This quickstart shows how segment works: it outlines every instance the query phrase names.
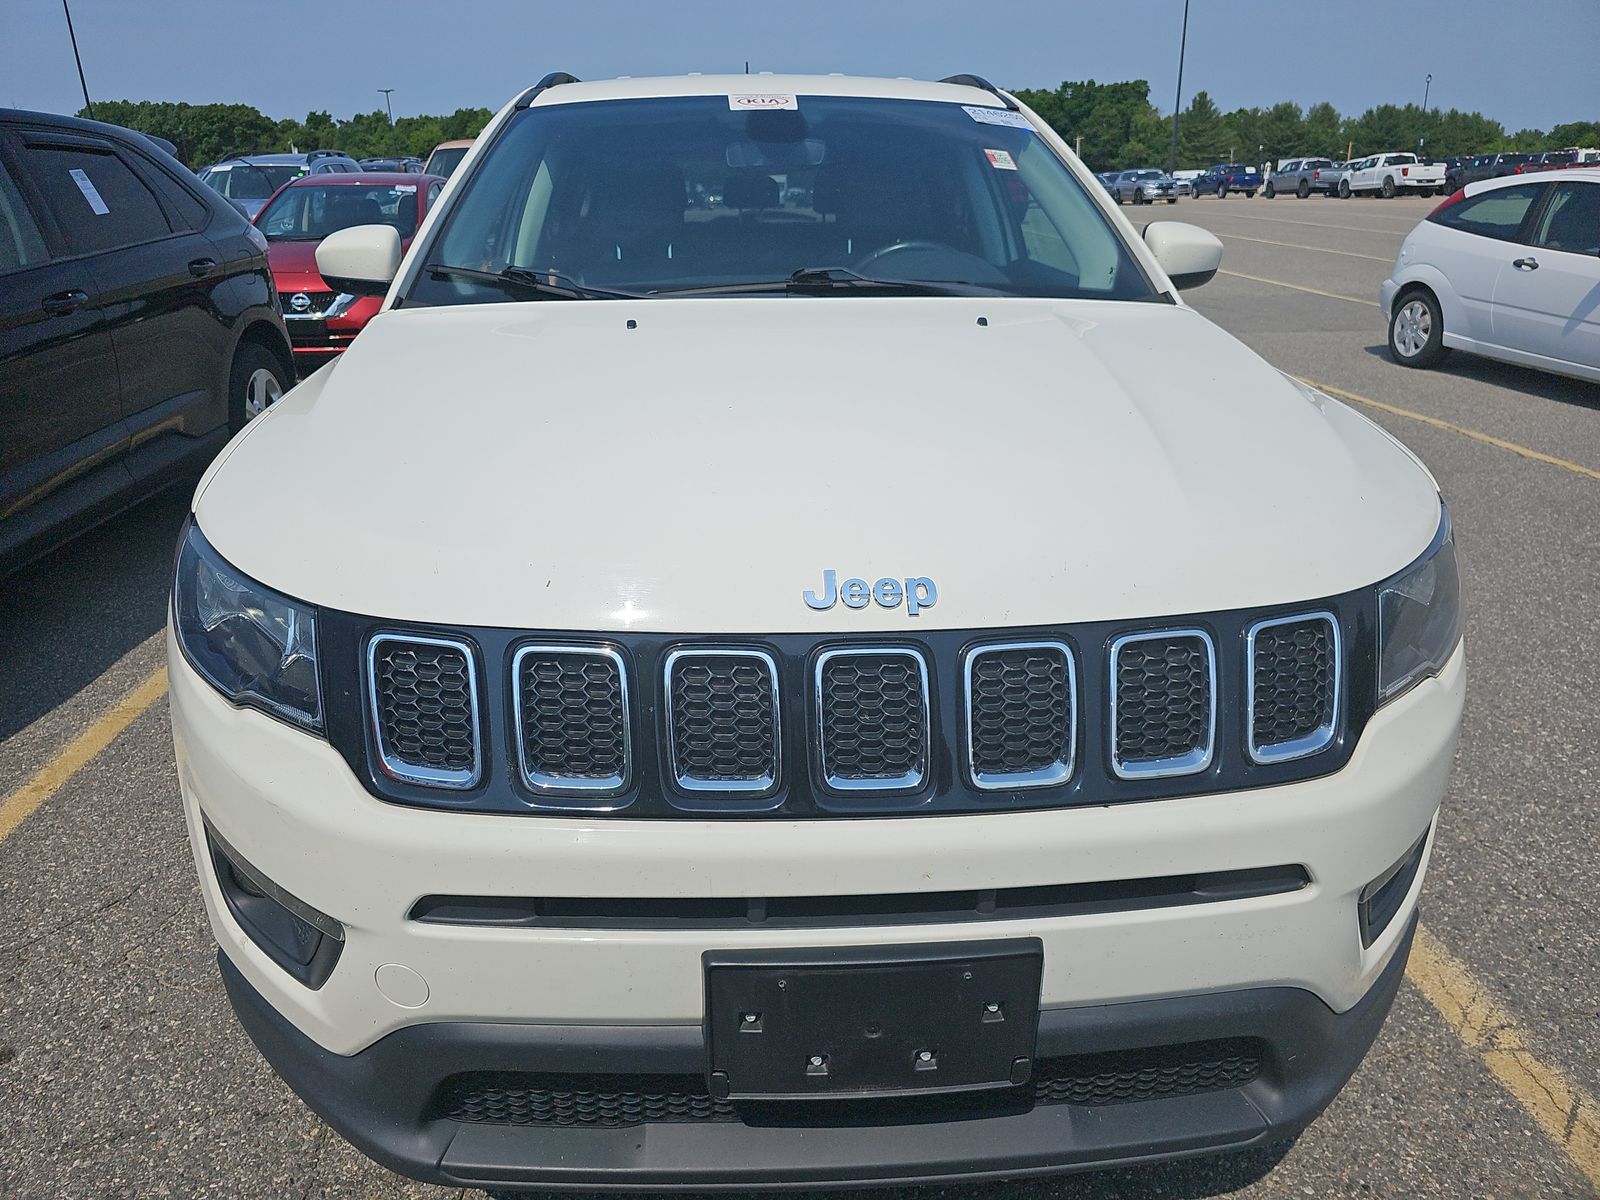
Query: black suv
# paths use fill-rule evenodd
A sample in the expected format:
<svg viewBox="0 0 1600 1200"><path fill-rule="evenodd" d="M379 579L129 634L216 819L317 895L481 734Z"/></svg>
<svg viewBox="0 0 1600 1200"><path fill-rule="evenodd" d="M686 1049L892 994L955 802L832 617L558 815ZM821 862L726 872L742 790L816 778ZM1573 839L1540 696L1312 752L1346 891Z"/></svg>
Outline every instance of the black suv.
<svg viewBox="0 0 1600 1200"><path fill-rule="evenodd" d="M240 426L286 390L294 377L290 349L266 259L266 242L241 215L158 146L138 133L96 122L0 108L0 576L168 485L195 477Z"/></svg>

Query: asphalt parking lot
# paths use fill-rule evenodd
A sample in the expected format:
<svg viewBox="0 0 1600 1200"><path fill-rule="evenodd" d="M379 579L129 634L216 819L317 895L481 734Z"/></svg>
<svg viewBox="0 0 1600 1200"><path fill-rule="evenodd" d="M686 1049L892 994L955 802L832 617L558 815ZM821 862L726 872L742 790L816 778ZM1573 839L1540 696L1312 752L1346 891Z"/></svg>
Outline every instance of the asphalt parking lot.
<svg viewBox="0 0 1600 1200"><path fill-rule="evenodd" d="M1600 874L1597 857L1600 629L1600 387L1453 355L1439 372L1407 372L1387 359L1376 292L1404 235L1435 201L1257 197L1122 210L1134 223L1181 218L1212 228L1227 246L1222 275L1191 298L1197 307L1281 368L1333 390L1409 444L1437 475L1453 507L1467 588L1471 690L1461 749L1423 904L1424 936L1393 1014L1369 1059L1329 1112L1292 1146L1242 1156L1095 1175L914 1193L979 1197L1592 1196L1600 1188ZM180 814L160 672L167 575L186 496L151 502L0 585L0 1112L0 1197L444 1197L460 1193L414 1186L369 1162L332 1133L277 1081L234 1022L221 989Z"/></svg>

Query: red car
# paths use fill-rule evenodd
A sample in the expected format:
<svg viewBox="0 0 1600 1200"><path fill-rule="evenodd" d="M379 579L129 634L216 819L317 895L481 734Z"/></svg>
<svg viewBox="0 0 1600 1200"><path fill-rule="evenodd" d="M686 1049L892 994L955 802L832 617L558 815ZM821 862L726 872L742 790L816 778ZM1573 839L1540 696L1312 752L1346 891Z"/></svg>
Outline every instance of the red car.
<svg viewBox="0 0 1600 1200"><path fill-rule="evenodd" d="M299 370L303 375L343 351L380 307L381 297L359 297L334 293L319 274L315 259L316 246L329 234L354 225L386 224L398 229L404 248L408 248L426 213L444 186L443 178L420 174L367 172L335 175L310 175L291 180L276 191L253 220L268 242L268 258Z"/></svg>

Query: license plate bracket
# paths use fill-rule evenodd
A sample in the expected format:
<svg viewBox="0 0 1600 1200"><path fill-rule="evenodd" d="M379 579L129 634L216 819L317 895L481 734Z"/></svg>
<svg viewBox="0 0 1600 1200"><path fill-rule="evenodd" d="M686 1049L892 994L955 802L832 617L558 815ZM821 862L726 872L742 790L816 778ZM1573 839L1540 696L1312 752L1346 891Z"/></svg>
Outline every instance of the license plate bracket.
<svg viewBox="0 0 1600 1200"><path fill-rule="evenodd" d="M1034 1060L1043 951L1038 938L997 941L783 951L709 952L704 955L709 1088L714 1096L751 1100L912 1095L1011 1087L1029 1081Z"/></svg>

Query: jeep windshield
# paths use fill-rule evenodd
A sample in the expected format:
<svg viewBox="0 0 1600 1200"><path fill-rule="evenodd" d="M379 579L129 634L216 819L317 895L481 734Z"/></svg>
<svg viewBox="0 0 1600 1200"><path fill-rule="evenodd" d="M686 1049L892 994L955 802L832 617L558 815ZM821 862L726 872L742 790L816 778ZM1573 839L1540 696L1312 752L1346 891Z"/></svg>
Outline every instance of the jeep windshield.
<svg viewBox="0 0 1600 1200"><path fill-rule="evenodd" d="M971 111L958 104L890 99L799 96L793 108L758 112L733 111L726 95L547 104L517 112L489 146L434 233L403 302L433 305L538 299L537 293L498 283L503 274L546 275L582 287L654 296L735 294L822 295L989 294L1135 300L1153 298L1155 291L1087 190L1031 128L979 118L1012 119L1001 109ZM892 283L931 285L915 291ZM854 275L873 285L847 284Z"/></svg>

